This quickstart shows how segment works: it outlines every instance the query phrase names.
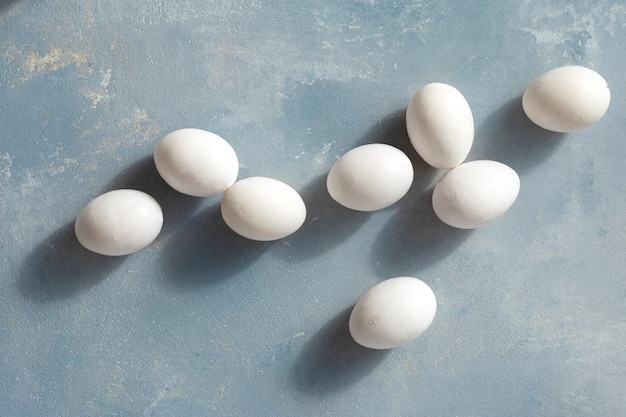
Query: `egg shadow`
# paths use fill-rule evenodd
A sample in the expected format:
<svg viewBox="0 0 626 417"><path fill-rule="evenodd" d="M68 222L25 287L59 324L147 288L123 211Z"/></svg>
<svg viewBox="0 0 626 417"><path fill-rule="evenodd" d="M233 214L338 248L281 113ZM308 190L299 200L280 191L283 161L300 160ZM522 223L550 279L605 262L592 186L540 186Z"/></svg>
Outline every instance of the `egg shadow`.
<svg viewBox="0 0 626 417"><path fill-rule="evenodd" d="M380 275L391 276L406 275L408 271L418 272L445 259L470 236L473 230L459 229L447 225L437 218L432 207L432 188L422 192L417 198L407 199L383 227L374 242L370 258L374 268L378 269Z"/></svg>
<svg viewBox="0 0 626 417"><path fill-rule="evenodd" d="M94 253L84 248L78 241L74 232L74 223L72 222L60 228L34 248L26 258L22 266L18 283L19 290L26 298L40 302L53 301L71 297L89 289L99 283L124 262L127 256L106 256Z"/></svg>
<svg viewBox="0 0 626 417"><path fill-rule="evenodd" d="M152 156L147 156L137 161L117 175L107 186L105 190L110 191L118 189L133 189L145 192L150 195L158 201L163 212L164 221L162 235L170 232L174 229L181 226L201 206L211 201L216 197L203 198L190 196L177 191L167 184L161 177L157 170Z"/></svg>
<svg viewBox="0 0 626 417"><path fill-rule="evenodd" d="M405 153L412 161L421 160L412 145L410 141L406 127L406 107L395 111L383 118L366 133L361 140L362 144L373 143L384 143L396 147Z"/></svg>
<svg viewBox="0 0 626 417"><path fill-rule="evenodd" d="M267 250L272 246L273 242L263 242L247 239L235 233L227 226L222 217L219 203L200 211L189 219L174 233L168 238L162 251L160 261L160 268L161 278L167 287L183 289L188 288L192 289L200 286L214 284L236 275L247 268Z"/></svg>
<svg viewBox="0 0 626 417"><path fill-rule="evenodd" d="M7 10L20 1L16 0L0 0L0 14L4 13Z"/></svg>
<svg viewBox="0 0 626 417"><path fill-rule="evenodd" d="M372 245L370 258L373 266L381 276L406 275L408 270L420 270L444 258L466 239L471 232L450 227L440 221L436 216L432 208L432 187L434 182L447 171L435 168L426 163L413 148L406 129L406 108L393 113L370 132L368 136L372 141L378 138L384 143L397 147L408 155L413 165L414 173L414 180L407 194L394 205L396 211L382 228Z"/></svg>
<svg viewBox="0 0 626 417"><path fill-rule="evenodd" d="M379 350L366 348L356 343L352 338L349 332L348 322L352 307L343 311L329 322L310 339L297 357L292 376L292 380L297 390L313 396L321 396L343 390L358 382L374 371L389 353L389 350Z"/></svg>
<svg viewBox="0 0 626 417"><path fill-rule="evenodd" d="M277 247L274 252L277 256L298 261L309 259L326 253L342 243L357 231L360 227L364 225L371 214L370 212L362 212L346 208L333 200L327 190L326 183L327 176L323 175L316 178L300 192L307 209L307 214L305 222L298 231L285 239L288 245Z"/></svg>
<svg viewBox="0 0 626 417"><path fill-rule="evenodd" d="M506 103L486 119L477 130L474 148L470 156L474 159L489 159L498 161L508 165L519 173L533 169L545 161L563 144L567 134L549 131L534 124L525 114L521 102L520 96Z"/></svg>

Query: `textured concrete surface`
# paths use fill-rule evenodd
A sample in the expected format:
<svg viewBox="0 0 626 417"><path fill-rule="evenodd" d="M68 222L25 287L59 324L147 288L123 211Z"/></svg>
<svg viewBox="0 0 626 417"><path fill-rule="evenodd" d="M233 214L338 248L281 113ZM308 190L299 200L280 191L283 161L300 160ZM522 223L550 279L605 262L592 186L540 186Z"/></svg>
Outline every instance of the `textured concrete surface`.
<svg viewBox="0 0 626 417"><path fill-rule="evenodd" d="M1 0L0 19L0 416L205 416L209 415L292 416L626 416L626 215L625 145L626 117L626 5L621 1L340 1L336 2L244 1ZM403 123L403 110L415 89L431 81L449 82L463 92L474 112L477 138L469 159L490 158L509 164L519 172L523 186L516 205L496 223L472 232L452 230L436 220L429 204L429 190L441 172L428 168L410 148ZM285 181L301 192L310 211L300 232L282 241L262 244L241 239L228 230L219 214L219 198L197 199L176 194L159 179L150 156L159 137L180 127L199 127L219 133L233 145L242 161L240 176L265 175ZM378 281L400 275L416 276L429 283L439 298L439 311L431 328L411 345L388 352L369 351L353 343L347 333L347 314L360 295ZM162 203L167 220L160 238L146 250L123 258L104 258L81 249L72 232L73 219L87 202L105 190L128 186L149 192ZM534 76L565 63L591 66L606 78L614 96L608 113L596 126L576 134L554 135L533 126L521 112L520 95ZM417 171L414 186L401 203L380 212L368 214L341 209L326 193L323 178L336 158L356 145L374 142L392 143L409 153Z"/></svg>

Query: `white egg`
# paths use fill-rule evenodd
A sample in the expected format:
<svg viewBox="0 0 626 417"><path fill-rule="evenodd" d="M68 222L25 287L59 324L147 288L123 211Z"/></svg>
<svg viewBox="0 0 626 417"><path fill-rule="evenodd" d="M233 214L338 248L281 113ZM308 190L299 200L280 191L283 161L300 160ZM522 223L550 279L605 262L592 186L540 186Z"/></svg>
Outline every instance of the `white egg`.
<svg viewBox="0 0 626 417"><path fill-rule="evenodd" d="M452 168L462 163L470 152L474 137L474 121L471 109L463 95L455 87L442 83L430 83L419 89L412 97L406 110L406 122L408 135L413 146L422 159L432 166L438 168L447 169Z"/></svg>
<svg viewBox="0 0 626 417"><path fill-rule="evenodd" d="M237 156L231 145L225 140L216 134L200 129L187 128L173 131L160 140L154 152L154 159L157 170L163 179L174 189L185 194L198 197L205 197L222 193L236 181L239 169L239 164Z"/></svg>
<svg viewBox="0 0 626 417"><path fill-rule="evenodd" d="M404 152L392 146L384 144L367 144L355 148L349 151L336 161L329 173L327 179L327 189L332 198L340 204L351 209L362 211L374 211L390 206L399 200L408 192L413 180L413 168L411 162Z"/></svg>
<svg viewBox="0 0 626 417"><path fill-rule="evenodd" d="M502 163L488 160L479 160L462 164L446 173L438 182L434 188L432 198L433 209L438 217L447 224L456 228L469 229L480 227L494 220L504 214L514 203L518 195L520 187L520 178L513 169Z"/></svg>
<svg viewBox="0 0 626 417"><path fill-rule="evenodd" d="M306 209L305 204L298 192L288 185L275 179L264 177L251 177L239 181L226 191L222 200L221 207L222 215L227 225L234 231L240 235L253 240L264 241L270 241L283 238L297 231L302 225L306 217Z"/></svg>
<svg viewBox="0 0 626 417"><path fill-rule="evenodd" d="M140 191L128 189L121 189L102 194L91 201L79 214L75 222L75 231L77 238L82 245L89 250L103 255L116 256L131 254L144 248L154 241L160 232L163 224L163 216L161 208L157 201L149 195Z"/></svg>
<svg viewBox="0 0 626 417"><path fill-rule="evenodd" d="M404 345L412 341L423 333L433 322L437 308L437 303L435 295L430 287L420 279L409 277L397 277L382 282L369 289L358 301L352 311L349 321L349 330L352 337L356 342L363 346L374 349L389 349Z"/></svg>
<svg viewBox="0 0 626 417"><path fill-rule="evenodd" d="M605 115L610 103L610 91L604 78L599 74L591 69L579 66L563 66L549 71L539 76L528 86L523 95L522 104L524 110L529 119L542 128L557 132L574 132L588 127L599 121Z"/></svg>

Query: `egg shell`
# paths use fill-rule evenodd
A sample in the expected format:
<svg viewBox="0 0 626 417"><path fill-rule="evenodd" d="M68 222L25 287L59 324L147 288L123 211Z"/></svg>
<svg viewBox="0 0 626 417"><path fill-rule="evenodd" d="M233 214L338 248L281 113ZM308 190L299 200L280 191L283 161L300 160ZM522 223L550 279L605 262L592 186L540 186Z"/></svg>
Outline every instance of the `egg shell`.
<svg viewBox="0 0 626 417"><path fill-rule="evenodd" d="M356 342L363 346L374 349L389 349L404 345L412 341L422 334L433 322L437 308L437 303L435 295L430 287L420 279L409 277L398 277L386 280L370 288L358 301L352 311L349 321L349 330L352 337Z"/></svg>
<svg viewBox="0 0 626 417"><path fill-rule="evenodd" d="M588 127L599 121L604 115L609 107L611 95L606 81L601 75L591 69L580 66L563 66L551 70L537 77L526 89L522 98L522 104L524 111L531 121L545 129L557 132L574 132Z"/></svg>
<svg viewBox="0 0 626 417"><path fill-rule="evenodd" d="M419 89L412 97L406 110L406 121L407 131L412 145L425 162L436 168L448 169L459 165L465 160L471 149L474 137L474 120L470 106L461 92L451 85L440 83L430 83Z"/></svg>
<svg viewBox="0 0 626 417"><path fill-rule="evenodd" d="M205 197L222 193L236 181L239 169L239 164L237 156L231 145L225 140L216 134L201 129L187 128L173 131L160 140L154 152L154 159L157 170L166 183L179 192L196 197Z"/></svg>
<svg viewBox="0 0 626 417"><path fill-rule="evenodd" d="M154 198L144 192L128 189L121 189L108 192L97 197L87 204L79 214L75 222L75 234L80 243L89 250L103 255L116 256L131 254L144 248L154 241L159 234L163 224L163 214L160 206Z"/></svg>
<svg viewBox="0 0 626 417"><path fill-rule="evenodd" d="M306 217L306 206L298 192L285 183L275 179L264 177L251 177L239 181L226 191L222 200L221 207L222 215L227 225L234 231L240 235L253 240L264 241L270 241L283 238L297 231L302 225Z"/></svg>
<svg viewBox="0 0 626 417"><path fill-rule="evenodd" d="M335 162L327 177L327 189L332 198L340 204L351 209L362 211L374 211L390 206L402 198L408 191L413 181L414 172L411 161L404 152L390 145L377 143L360 146L350 150Z"/></svg>
<svg viewBox="0 0 626 417"><path fill-rule="evenodd" d="M438 182L434 188L432 198L433 209L438 217L445 223L456 228L469 229L480 227L494 220L504 214L514 203L518 195L520 187L520 179L516 172L508 166L499 162L487 160L479 160L465 163L447 172Z"/></svg>

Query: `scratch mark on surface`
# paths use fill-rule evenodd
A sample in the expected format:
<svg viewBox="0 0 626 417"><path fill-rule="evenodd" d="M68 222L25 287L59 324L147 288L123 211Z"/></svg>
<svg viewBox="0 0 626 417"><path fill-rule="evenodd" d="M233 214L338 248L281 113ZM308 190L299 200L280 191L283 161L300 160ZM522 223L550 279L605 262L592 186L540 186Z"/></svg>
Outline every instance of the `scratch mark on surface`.
<svg viewBox="0 0 626 417"><path fill-rule="evenodd" d="M166 388L162 390L152 403L147 407L143 414L146 416L150 415L153 409L157 407L160 401L168 394L169 390L167 387Z"/></svg>

